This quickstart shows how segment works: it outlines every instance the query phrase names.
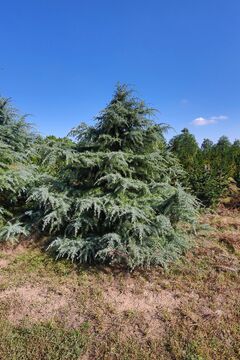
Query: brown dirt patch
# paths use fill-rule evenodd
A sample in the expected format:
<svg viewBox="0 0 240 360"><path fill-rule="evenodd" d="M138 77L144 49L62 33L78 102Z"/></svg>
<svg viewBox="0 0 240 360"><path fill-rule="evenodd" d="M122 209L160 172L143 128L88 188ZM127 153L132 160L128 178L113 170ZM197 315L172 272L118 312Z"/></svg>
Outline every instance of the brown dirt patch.
<svg viewBox="0 0 240 360"><path fill-rule="evenodd" d="M164 335L167 326L166 319L181 308L182 304L185 304L192 295L192 294L181 295L177 290L166 290L159 287L154 287L148 280L144 285L136 283L136 279L133 278L126 280L125 287L123 290L119 289L119 284L117 281L104 290L104 299L119 317L122 331L121 338L132 336L138 337L145 336L152 339L158 339Z"/></svg>
<svg viewBox="0 0 240 360"><path fill-rule="evenodd" d="M29 246L29 243L28 245L24 244L20 243L22 244L13 245L9 244L5 244L0 246L0 251L2 254L10 256L14 258L16 256L24 253Z"/></svg>
<svg viewBox="0 0 240 360"><path fill-rule="evenodd" d="M237 252L240 252L240 232L225 232L221 234L219 234L219 241L223 243L227 246L228 246L230 250Z"/></svg>
<svg viewBox="0 0 240 360"><path fill-rule="evenodd" d="M8 304L7 318L11 323L16 325L25 320L31 323L35 323L54 320L60 320L67 326L73 327L78 326L85 320L79 316L74 305L74 299L68 289L64 288L59 288L58 291L50 289L42 284L35 285L25 284L25 285L15 288L4 290L0 293L0 302Z"/></svg>
<svg viewBox="0 0 240 360"><path fill-rule="evenodd" d="M133 310L138 311L149 312L152 314L161 309L165 309L171 311L178 307L180 303L180 299L175 294L171 292L166 290L162 290L159 292L145 290L139 294L136 294L130 291L126 291L123 293L116 289L112 288L107 291L105 295L105 300L109 302L119 311L128 311Z"/></svg>
<svg viewBox="0 0 240 360"><path fill-rule="evenodd" d="M6 268L8 265L10 261L6 259L0 259L0 269Z"/></svg>

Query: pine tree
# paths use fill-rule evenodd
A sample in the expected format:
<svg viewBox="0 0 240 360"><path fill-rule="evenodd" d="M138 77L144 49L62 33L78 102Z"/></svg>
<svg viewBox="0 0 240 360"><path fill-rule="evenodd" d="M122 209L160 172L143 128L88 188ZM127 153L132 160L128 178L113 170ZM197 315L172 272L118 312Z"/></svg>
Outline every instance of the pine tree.
<svg viewBox="0 0 240 360"><path fill-rule="evenodd" d="M184 166L187 172L191 172L193 170L196 159L197 154L198 156L199 149L198 144L193 134L191 134L187 128L184 128L181 132L181 134L175 136L170 140L169 145L170 150L177 155L180 161Z"/></svg>
<svg viewBox="0 0 240 360"><path fill-rule="evenodd" d="M233 145L226 136L222 136L215 145L210 139L204 139L200 149L195 138L187 129L183 129L181 134L174 137L169 141L169 149L178 157L186 172L186 176L184 180L185 185L188 185L195 195L205 207L217 206L223 197L228 193L229 187L232 181L239 181L239 155L238 147Z"/></svg>
<svg viewBox="0 0 240 360"><path fill-rule="evenodd" d="M77 140L76 147L71 149L72 156L70 156L67 163L58 162L60 168L54 180L46 185L35 189L28 200L31 216L38 219L44 230L55 238L50 247L58 253L57 257L67 257L82 263L91 263L96 262L124 264L131 268L156 264L164 265L179 256L190 244L181 222L194 223L197 210L195 198L185 192L178 181L183 172L176 159L166 147L164 137L164 126L153 121L154 110L146 106L144 102L134 97L126 85L118 85L113 98L104 110L97 117L95 126L80 125L70 133Z"/></svg>

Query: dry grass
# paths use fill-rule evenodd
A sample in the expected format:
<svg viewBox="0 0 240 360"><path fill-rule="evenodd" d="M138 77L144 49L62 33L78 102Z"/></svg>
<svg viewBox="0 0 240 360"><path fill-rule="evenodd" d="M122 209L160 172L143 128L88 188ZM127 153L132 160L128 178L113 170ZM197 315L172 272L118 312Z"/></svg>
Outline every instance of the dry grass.
<svg viewBox="0 0 240 360"><path fill-rule="evenodd" d="M210 231L200 230L196 240L196 247L181 261L164 271L160 268L129 273L107 267L95 268L80 268L65 261L56 262L39 250L22 246L15 248L2 248L0 252L0 331L2 335L0 345L0 360L36 360L125 359L181 359L185 360L240 359L240 305L239 298L240 282L239 278L240 264L239 252L240 246L240 213L227 211L202 216L201 222L211 225Z"/></svg>

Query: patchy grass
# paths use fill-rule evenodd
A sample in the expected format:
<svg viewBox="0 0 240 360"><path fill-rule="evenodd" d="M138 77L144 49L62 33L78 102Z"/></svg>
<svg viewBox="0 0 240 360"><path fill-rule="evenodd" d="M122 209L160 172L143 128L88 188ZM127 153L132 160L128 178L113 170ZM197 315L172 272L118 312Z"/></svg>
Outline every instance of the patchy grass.
<svg viewBox="0 0 240 360"><path fill-rule="evenodd" d="M130 273L108 267L94 268L80 268L66 261L55 261L46 254L37 249L20 247L13 249L4 247L0 252L0 360L23 360L108 359L160 359L205 360L240 359L240 324L239 279L240 261L239 255L240 235L240 212L222 212L222 213L202 215L201 223L209 224L209 231L200 230L196 239L196 247L190 251L185 258L173 265L166 272L159 268Z"/></svg>
<svg viewBox="0 0 240 360"><path fill-rule="evenodd" d="M79 329L77 330L66 330L54 324L49 323L32 325L32 327L23 326L15 327L6 322L0 322L0 328L1 336L0 349L1 359L22 360L34 359L43 360L53 360L57 359L62 360L77 360L84 351L87 341L87 324Z"/></svg>

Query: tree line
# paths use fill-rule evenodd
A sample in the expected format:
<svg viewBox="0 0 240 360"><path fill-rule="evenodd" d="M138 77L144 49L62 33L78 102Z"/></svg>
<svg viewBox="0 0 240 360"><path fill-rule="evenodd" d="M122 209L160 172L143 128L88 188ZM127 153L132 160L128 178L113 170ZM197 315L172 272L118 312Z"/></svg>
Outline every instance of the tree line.
<svg viewBox="0 0 240 360"><path fill-rule="evenodd" d="M185 184L189 186L198 199L200 199L203 205L208 206L215 206L226 199L232 204L239 205L240 201L238 188L240 187L240 140L235 140L232 144L226 136L221 136L215 145L210 139L204 139L200 147L193 134L190 133L188 129L184 128L180 134L173 137L169 143L169 149L178 157L186 172Z"/></svg>

